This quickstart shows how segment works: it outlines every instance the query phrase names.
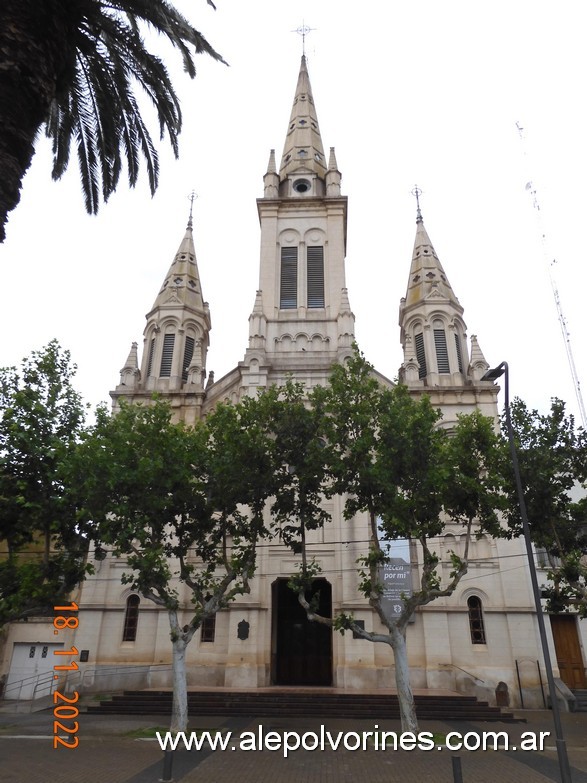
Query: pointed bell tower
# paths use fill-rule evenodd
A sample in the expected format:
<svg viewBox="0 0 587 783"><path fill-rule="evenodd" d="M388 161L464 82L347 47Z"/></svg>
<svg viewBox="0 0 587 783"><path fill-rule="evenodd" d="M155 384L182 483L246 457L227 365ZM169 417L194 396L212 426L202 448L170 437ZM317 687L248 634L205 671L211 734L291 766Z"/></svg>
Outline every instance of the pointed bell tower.
<svg viewBox="0 0 587 783"><path fill-rule="evenodd" d="M468 356L466 340L466 325L463 319L463 310L453 290L425 228L421 212L418 204L416 227L416 234L406 295L401 301L399 318L401 331L401 340L404 351L405 380L410 383L417 382L420 386L463 385L468 369Z"/></svg>
<svg viewBox="0 0 587 783"><path fill-rule="evenodd" d="M416 234L406 294L401 300L399 311L400 336L404 358L399 374L400 382L408 386L415 394L418 389L429 394L433 403L442 408L447 422L456 419L456 413L467 412L473 407L480 407L485 415L497 416L496 393L489 388L489 384L480 380L489 366L484 357L476 337L471 337L471 353L469 354L464 311L451 285L425 228L419 202L420 191L416 188L417 207ZM454 415L447 415L447 410L454 406Z"/></svg>
<svg viewBox="0 0 587 783"><path fill-rule="evenodd" d="M302 55L301 64L279 172L280 178L280 195L285 196L297 194L324 195L324 181L327 169L315 105L311 88L305 55Z"/></svg>
<svg viewBox="0 0 587 783"><path fill-rule="evenodd" d="M156 393L164 399L170 400L177 419L192 423L199 418L205 391L206 361L211 323L208 303L203 298L193 238L193 219L191 210L185 233L146 320L142 360L139 369L137 345L133 343L129 356L121 372L120 383L111 394L115 411L121 398L131 402L146 402Z"/></svg>
<svg viewBox="0 0 587 783"><path fill-rule="evenodd" d="M264 197L257 200L261 232L260 281L253 310L249 320L249 346L241 367L245 386L263 386L291 372L321 380L327 377L330 367L350 353L354 337L354 317L350 309L345 280L347 198L341 195L341 178L333 147L327 160L325 155L305 55L301 63L280 164L277 168L275 151L271 150L267 171L264 177Z"/></svg>

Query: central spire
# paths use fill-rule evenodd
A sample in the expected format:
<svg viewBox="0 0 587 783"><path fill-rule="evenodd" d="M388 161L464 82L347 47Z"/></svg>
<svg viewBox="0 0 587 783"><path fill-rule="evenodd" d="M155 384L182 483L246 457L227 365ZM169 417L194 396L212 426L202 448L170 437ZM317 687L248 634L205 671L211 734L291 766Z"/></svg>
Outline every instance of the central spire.
<svg viewBox="0 0 587 783"><path fill-rule="evenodd" d="M324 179L327 168L309 76L307 68L306 57L302 55L300 68L294 100L286 137L279 175L282 181L292 174L308 174L313 173Z"/></svg>
<svg viewBox="0 0 587 783"><path fill-rule="evenodd" d="M327 382L332 365L351 355L354 338L354 317L350 308L345 281L347 199L341 192L341 175L334 150L325 158L305 57L302 57L281 165L272 149L264 179L264 194L257 201L261 232L260 274L257 294L249 322L249 345L242 367L242 388L256 389L274 383L282 383L281 379L299 368L301 379L314 385Z"/></svg>

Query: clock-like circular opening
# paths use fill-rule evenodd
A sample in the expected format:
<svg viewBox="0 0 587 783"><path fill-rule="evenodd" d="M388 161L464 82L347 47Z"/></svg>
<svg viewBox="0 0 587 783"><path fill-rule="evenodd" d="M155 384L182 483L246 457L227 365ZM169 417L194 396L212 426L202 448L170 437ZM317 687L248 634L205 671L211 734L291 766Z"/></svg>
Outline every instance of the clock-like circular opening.
<svg viewBox="0 0 587 783"><path fill-rule="evenodd" d="M310 190L311 184L309 180L303 179L299 179L294 182L293 187L296 192L300 193L304 193Z"/></svg>

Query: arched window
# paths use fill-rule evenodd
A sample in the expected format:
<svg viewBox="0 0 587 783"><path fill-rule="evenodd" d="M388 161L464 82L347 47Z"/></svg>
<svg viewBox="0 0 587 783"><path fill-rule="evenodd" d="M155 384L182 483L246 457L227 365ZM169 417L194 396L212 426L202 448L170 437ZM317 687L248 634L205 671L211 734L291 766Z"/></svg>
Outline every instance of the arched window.
<svg viewBox="0 0 587 783"><path fill-rule="evenodd" d="M414 335L416 358L419 364L419 379L425 378L427 374L427 369L426 356L424 344L424 334L420 331Z"/></svg>
<svg viewBox="0 0 587 783"><path fill-rule="evenodd" d="M311 246L307 248L307 304L308 308L324 308L325 304L324 265L324 247L320 246Z"/></svg>
<svg viewBox="0 0 587 783"><path fill-rule="evenodd" d="M444 536L443 546L444 544L444 555L443 559L446 561L450 561L451 553L458 555L459 554L459 550L456 538L453 534L449 533Z"/></svg>
<svg viewBox="0 0 587 783"><path fill-rule="evenodd" d="M187 335L185 339L184 353L182 365L182 379L185 383L188 378L188 371L191 364L194 352L195 344L195 337Z"/></svg>
<svg viewBox="0 0 587 783"><path fill-rule="evenodd" d="M467 599L469 623L472 644L486 644L486 640L483 615L482 602L480 598L476 596L472 596Z"/></svg>
<svg viewBox="0 0 587 783"><path fill-rule="evenodd" d="M433 326L433 331L437 362L438 373L442 374L446 374L450 373L449 359L448 354L448 349L444 324L441 320L435 320Z"/></svg>
<svg viewBox="0 0 587 783"><path fill-rule="evenodd" d="M126 604L126 609L124 621L123 636L123 642L134 642L136 639L138 624L140 598L138 595L134 594L128 597Z"/></svg>
<svg viewBox="0 0 587 783"><path fill-rule="evenodd" d="M151 376L153 367L153 360L155 348L155 338L153 337L150 342L149 347L148 361L147 370L147 376Z"/></svg>
<svg viewBox="0 0 587 783"><path fill-rule="evenodd" d="M171 375L175 337L175 333L165 333L163 340L163 344L160 369L160 377L170 377Z"/></svg>
<svg viewBox="0 0 587 783"><path fill-rule="evenodd" d="M491 558L491 546L488 539L486 535L481 535L474 543L474 547L473 551L474 553L475 559L481 562L487 560Z"/></svg>
<svg viewBox="0 0 587 783"><path fill-rule="evenodd" d="M298 264L298 247L281 247L281 266L280 289L280 309L293 309L297 308L297 286Z"/></svg>
<svg viewBox="0 0 587 783"><path fill-rule="evenodd" d="M213 643L215 641L216 615L215 613L203 619L201 623L201 633L200 638L201 642L209 642ZM211 600L212 596L208 594L205 599L207 604Z"/></svg>
<svg viewBox="0 0 587 783"><path fill-rule="evenodd" d="M463 362L463 354L459 334L455 332L454 334L457 359L458 368L459 372L464 373Z"/></svg>

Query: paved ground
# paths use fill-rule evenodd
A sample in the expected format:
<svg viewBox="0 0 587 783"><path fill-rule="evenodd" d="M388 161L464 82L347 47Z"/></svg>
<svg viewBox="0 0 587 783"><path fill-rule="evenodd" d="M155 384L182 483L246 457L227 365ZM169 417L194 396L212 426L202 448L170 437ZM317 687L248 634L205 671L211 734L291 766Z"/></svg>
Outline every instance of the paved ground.
<svg viewBox="0 0 587 783"><path fill-rule="evenodd" d="M486 731L506 732L512 744L518 746L523 732L549 732L543 752L504 751L450 751L445 748L430 750L377 750L370 741L368 750L331 749L310 751L297 750L284 759L282 751L249 751L239 748L239 734L252 731L257 738L260 724L264 733L292 731L321 733L321 723L335 737L337 733L372 731L377 724L380 730L400 732L396 721L278 718L252 719L240 718L216 719L212 718L190 719L190 729L233 731L229 750L176 751L173 758L173 779L179 783L273 783L352 783L365 780L371 783L418 782L453 783L453 757L460 757L463 783L544 783L560 781L551 713L544 711L521 711L515 714L526 722L513 724L425 721L419 731L434 732L442 737L452 731L480 733ZM0 714L0 783L158 783L163 774L163 754L157 741L136 738L132 733L139 729L166 725L161 716L136 717L79 715L79 745L76 749L53 748L53 711L31 714ZM570 760L573 783L587 783L587 714L563 714L563 726ZM352 747L355 739L349 735L348 744ZM252 735L245 735L246 741L252 741ZM64 720L65 725L72 726L71 720Z"/></svg>

